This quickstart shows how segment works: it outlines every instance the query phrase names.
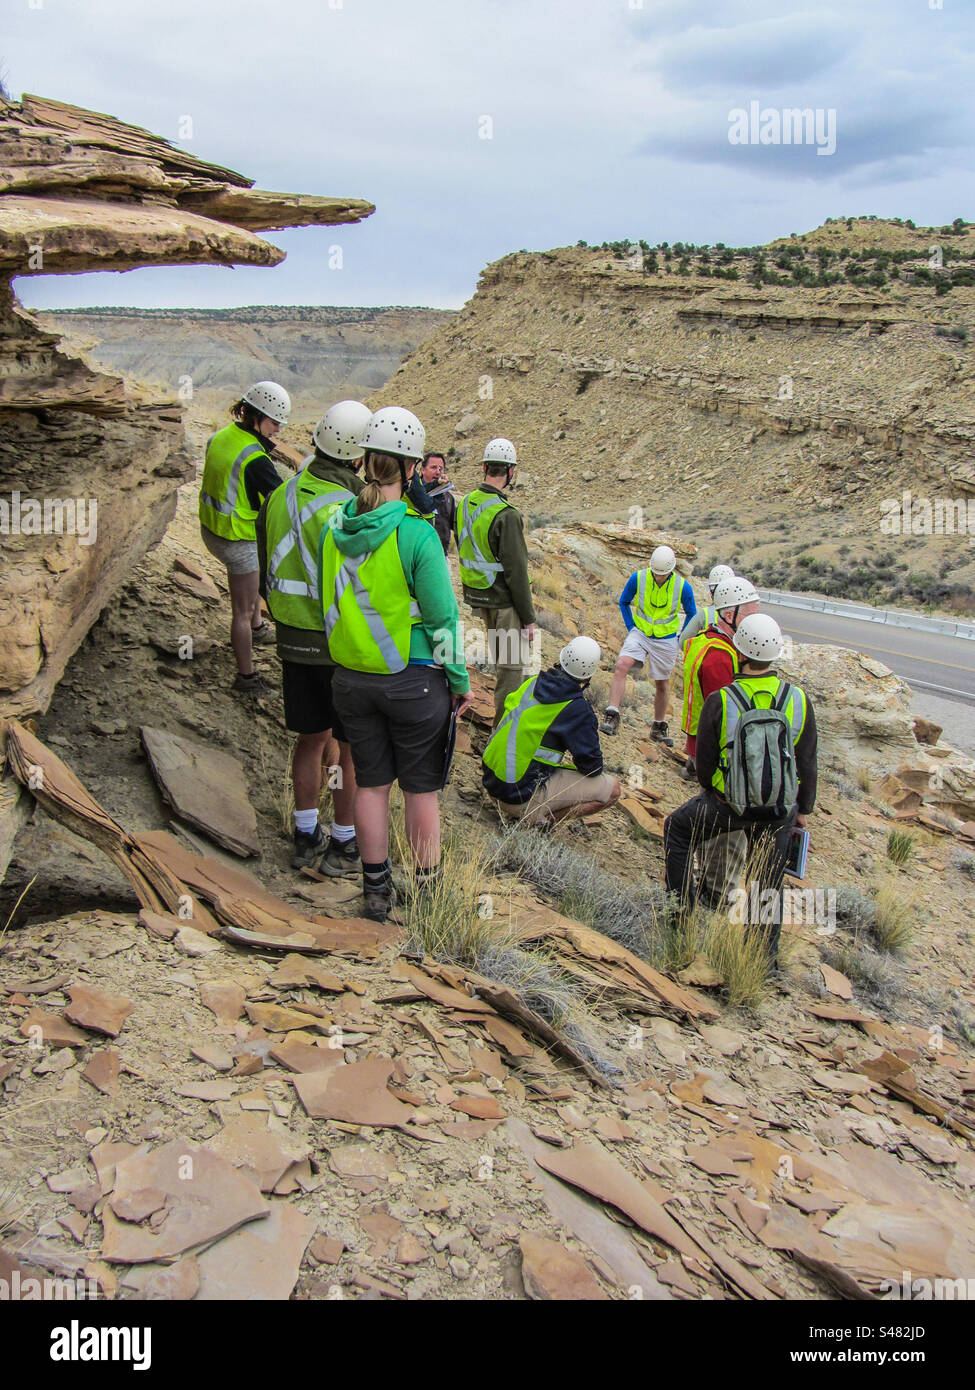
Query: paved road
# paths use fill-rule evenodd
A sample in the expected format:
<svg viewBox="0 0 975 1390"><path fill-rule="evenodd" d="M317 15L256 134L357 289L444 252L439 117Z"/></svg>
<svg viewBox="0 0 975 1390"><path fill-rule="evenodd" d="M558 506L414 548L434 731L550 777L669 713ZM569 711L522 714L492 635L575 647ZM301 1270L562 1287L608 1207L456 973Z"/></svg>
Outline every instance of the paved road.
<svg viewBox="0 0 975 1390"><path fill-rule="evenodd" d="M904 678L914 688L931 691L945 697L975 704L975 641L873 623L768 603L762 607L776 617L783 631L799 642L849 647L875 657Z"/></svg>
<svg viewBox="0 0 975 1390"><path fill-rule="evenodd" d="M762 609L773 614L785 633L802 643L846 646L874 657L904 678L914 690L914 712L943 726L947 743L975 757L975 641L872 623L768 603Z"/></svg>

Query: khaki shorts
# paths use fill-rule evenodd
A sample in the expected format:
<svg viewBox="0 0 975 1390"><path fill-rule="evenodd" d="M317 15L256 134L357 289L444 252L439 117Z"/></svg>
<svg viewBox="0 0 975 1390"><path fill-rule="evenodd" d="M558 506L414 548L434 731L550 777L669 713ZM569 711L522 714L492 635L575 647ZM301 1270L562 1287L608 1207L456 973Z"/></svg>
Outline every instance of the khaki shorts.
<svg viewBox="0 0 975 1390"><path fill-rule="evenodd" d="M207 528L201 525L201 535L207 550L225 565L228 575L241 575L259 572L259 564L256 540L232 540L218 536Z"/></svg>
<svg viewBox="0 0 975 1390"><path fill-rule="evenodd" d="M574 770L566 768L554 771L545 782L541 784L529 801L522 803L498 802L503 813L512 819L520 819L530 824L546 820L552 812L593 801L608 803L613 794L616 780L611 774L603 773L592 776L586 776Z"/></svg>
<svg viewBox="0 0 975 1390"><path fill-rule="evenodd" d="M628 632L620 653L620 657L627 657L639 664L647 663L647 675L651 680L668 680L672 671L678 654L678 642L676 636L665 638L651 638L635 626Z"/></svg>

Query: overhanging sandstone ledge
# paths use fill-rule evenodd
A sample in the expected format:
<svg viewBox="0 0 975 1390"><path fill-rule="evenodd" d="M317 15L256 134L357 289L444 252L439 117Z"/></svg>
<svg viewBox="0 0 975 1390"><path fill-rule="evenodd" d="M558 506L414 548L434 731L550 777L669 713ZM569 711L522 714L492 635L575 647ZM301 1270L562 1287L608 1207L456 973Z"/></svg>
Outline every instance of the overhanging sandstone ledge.
<svg viewBox="0 0 975 1390"><path fill-rule="evenodd" d="M103 609L163 533L174 513L178 485L193 475L194 461L185 449L180 405L95 368L69 352L18 303L10 284L13 277L195 263L276 265L285 253L254 234L263 228L356 223L375 210L364 200L260 191L243 174L204 162L161 137L103 114L27 95L19 103L0 98L0 502L0 716L43 714L68 662ZM96 505L97 527L41 531L14 523L24 499L84 508L88 522ZM0 800L0 877L6 866L20 813L16 800L5 793Z"/></svg>
<svg viewBox="0 0 975 1390"><path fill-rule="evenodd" d="M78 273L97 269L124 270L161 264L221 263L226 264L275 265L284 260L285 253L251 233L179 208L139 203L112 203L95 199L60 199L3 195L0 199L0 270L18 276L54 273Z"/></svg>
<svg viewBox="0 0 975 1390"><path fill-rule="evenodd" d="M331 225L357 223L375 212L375 206L361 200L297 194L293 195L254 189L246 191L229 187L218 191L186 194L180 198L180 207L194 211L208 218L227 222L254 232L313 225Z"/></svg>

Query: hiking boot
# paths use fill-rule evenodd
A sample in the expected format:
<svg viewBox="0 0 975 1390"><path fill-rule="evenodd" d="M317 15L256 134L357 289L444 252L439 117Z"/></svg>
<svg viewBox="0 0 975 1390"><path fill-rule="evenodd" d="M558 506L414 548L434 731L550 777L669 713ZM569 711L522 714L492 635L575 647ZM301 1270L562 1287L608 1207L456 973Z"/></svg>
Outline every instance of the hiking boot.
<svg viewBox="0 0 975 1390"><path fill-rule="evenodd" d="M330 835L327 849L319 866L320 872L332 876L343 876L360 871L361 861L355 837L345 842L340 842Z"/></svg>
<svg viewBox="0 0 975 1390"><path fill-rule="evenodd" d="M298 830L294 830L294 851L292 861L292 867L296 869L313 866L325 847L326 843L326 838L320 822L310 834Z"/></svg>
<svg viewBox="0 0 975 1390"><path fill-rule="evenodd" d="M273 625L265 619L258 628L251 628L251 636L252 642L263 645L274 641L275 635Z"/></svg>
<svg viewBox="0 0 975 1390"><path fill-rule="evenodd" d="M688 757L683 767L678 771L678 775L684 780L689 782L696 779L696 764L694 758Z"/></svg>
<svg viewBox="0 0 975 1390"><path fill-rule="evenodd" d="M668 725L666 721L653 721L651 726L650 737L652 741L659 742L669 747L674 747L674 739L668 734Z"/></svg>
<svg viewBox="0 0 975 1390"><path fill-rule="evenodd" d="M385 922L396 901L391 881L389 884L365 889L363 895L363 916L370 920L381 923Z"/></svg>
<svg viewBox="0 0 975 1390"><path fill-rule="evenodd" d="M600 731L608 735L614 735L618 733L620 725L621 717L619 710L611 709L607 708L604 712L603 719L600 724Z"/></svg>
<svg viewBox="0 0 975 1390"><path fill-rule="evenodd" d="M252 677L246 677L239 673L232 684L232 690L253 697L269 695L273 693L273 687L260 675L255 673Z"/></svg>

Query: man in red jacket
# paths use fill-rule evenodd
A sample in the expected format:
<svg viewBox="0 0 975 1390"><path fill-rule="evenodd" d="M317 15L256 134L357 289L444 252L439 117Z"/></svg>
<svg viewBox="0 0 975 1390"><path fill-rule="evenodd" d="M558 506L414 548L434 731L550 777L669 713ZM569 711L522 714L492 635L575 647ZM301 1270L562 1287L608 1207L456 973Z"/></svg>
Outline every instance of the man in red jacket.
<svg viewBox="0 0 975 1390"><path fill-rule="evenodd" d="M759 611L759 596L751 584L741 577L734 576L718 583L713 596L716 616L713 624L689 643L685 652L684 671L685 688L683 726L685 730L687 761L680 774L687 780L696 779L696 754L698 721L705 701L714 692L730 684L738 673L738 657L732 642L739 624L746 617ZM716 836L698 849L701 872L701 897L713 908L723 908L727 903L729 892L737 886L744 872L748 843L743 832L734 831Z"/></svg>

